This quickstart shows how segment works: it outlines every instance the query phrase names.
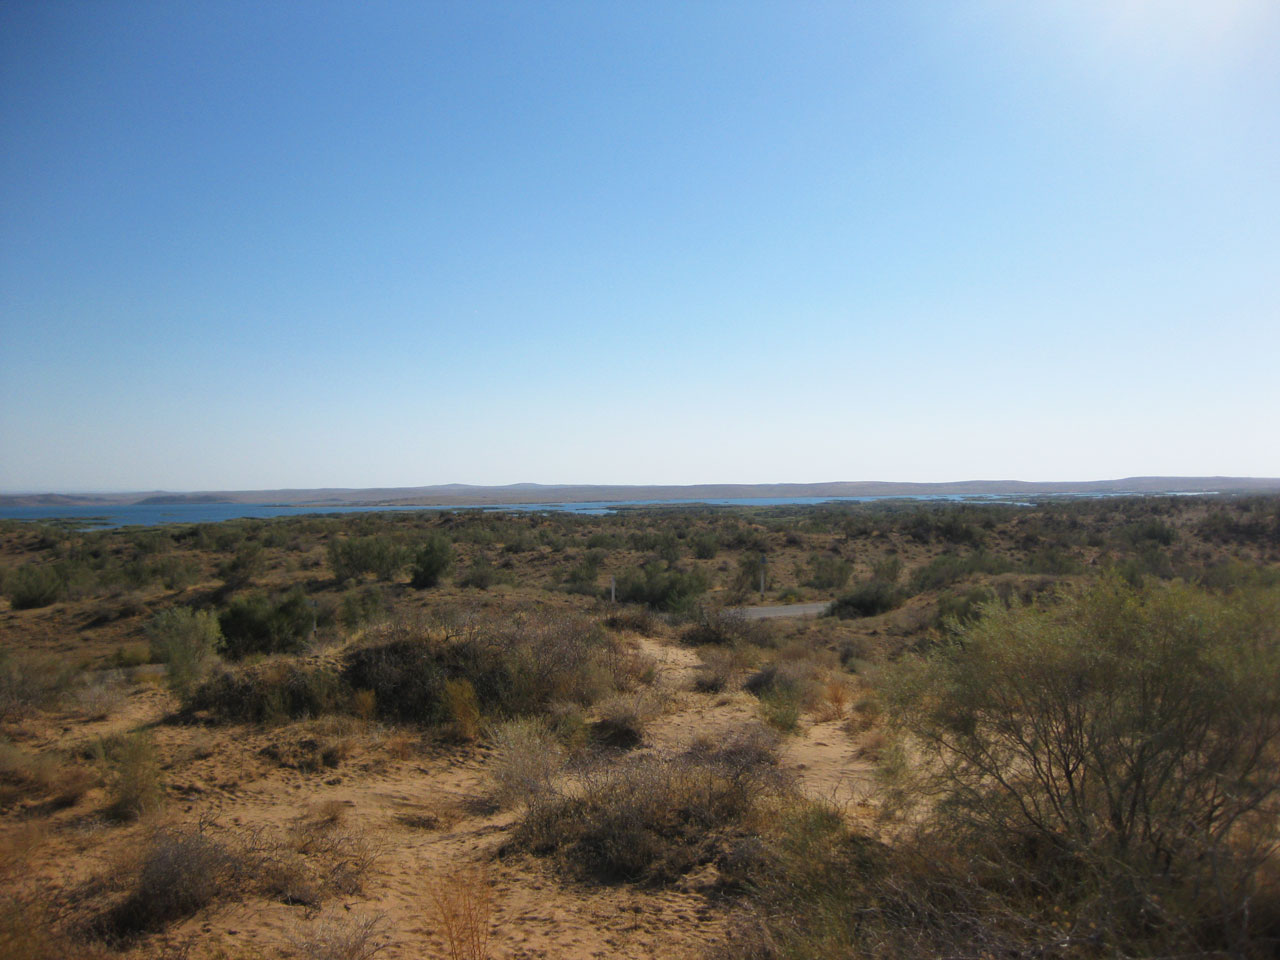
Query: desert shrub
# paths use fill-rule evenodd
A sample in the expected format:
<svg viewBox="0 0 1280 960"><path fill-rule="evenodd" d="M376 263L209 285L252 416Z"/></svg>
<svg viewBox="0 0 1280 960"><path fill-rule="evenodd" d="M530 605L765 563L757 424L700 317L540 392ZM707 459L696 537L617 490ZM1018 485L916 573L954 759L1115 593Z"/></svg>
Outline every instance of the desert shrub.
<svg viewBox="0 0 1280 960"><path fill-rule="evenodd" d="M716 535L711 532L698 533L689 539L694 558L704 560L714 559L719 550L719 541Z"/></svg>
<svg viewBox="0 0 1280 960"><path fill-rule="evenodd" d="M49 708L57 703L73 685L75 671L64 659L47 655L0 650L0 717L18 718L35 709Z"/></svg>
<svg viewBox="0 0 1280 960"><path fill-rule="evenodd" d="M747 667L747 661L742 651L731 647L717 646L703 647L699 652L700 664L695 673L693 684L695 691L706 693L718 693L733 687Z"/></svg>
<svg viewBox="0 0 1280 960"><path fill-rule="evenodd" d="M224 646L227 656L238 659L254 653L277 653L297 650L312 634L316 623L315 609L300 588L295 588L276 601L262 593L255 593L235 599L219 616L219 623L224 639Z"/></svg>
<svg viewBox="0 0 1280 960"><path fill-rule="evenodd" d="M222 896L231 894L242 881L246 865L237 853L199 828L163 827L152 834L141 852L136 873L126 897L104 919L104 932L117 937L127 937L159 929L168 923L191 915Z"/></svg>
<svg viewBox="0 0 1280 960"><path fill-rule="evenodd" d="M187 607L174 607L162 611L154 617L147 628L151 660L168 665L168 685L180 698L186 696L192 686L200 681L217 661L224 640L218 620L209 611L197 611Z"/></svg>
<svg viewBox="0 0 1280 960"><path fill-rule="evenodd" d="M1257 587L1266 588L1280 586L1280 569L1272 566L1260 566L1232 560L1227 560L1205 566L1195 578L1200 585L1215 591L1227 593L1240 588Z"/></svg>
<svg viewBox="0 0 1280 960"><path fill-rule="evenodd" d="M731 588L736 597L743 598L754 592L762 592L762 573L763 575L763 589L767 589L769 582L768 562L765 558L764 550L749 550L738 556L736 569Z"/></svg>
<svg viewBox="0 0 1280 960"><path fill-rule="evenodd" d="M355 630L366 624L376 622L384 618L390 612L390 605L386 596L382 589L375 585L368 585L357 589L345 591L334 615L340 624L349 630Z"/></svg>
<svg viewBox="0 0 1280 960"><path fill-rule="evenodd" d="M336 915L319 918L296 930L290 937L290 943L296 953L307 960L369 960L392 945L384 940L387 924L384 918L379 916L365 917L346 915Z"/></svg>
<svg viewBox="0 0 1280 960"><path fill-rule="evenodd" d="M1051 607L993 607L928 659L903 661L889 683L890 720L907 738L916 760L904 781L909 797L929 800L928 823L1005 897L1029 891L1077 911L1130 954L1175 942L1195 950L1248 956L1266 933L1258 925L1259 868L1278 838L1273 805L1280 783L1275 757L1280 743L1280 652L1275 635L1280 596L1256 591L1225 599L1182 583L1137 589L1112 576L1074 598Z"/></svg>
<svg viewBox="0 0 1280 960"><path fill-rule="evenodd" d="M645 728L658 710L646 697L636 695L617 695L600 704L598 719L591 725L590 732L593 740L604 747L627 750L637 747L643 742Z"/></svg>
<svg viewBox="0 0 1280 960"><path fill-rule="evenodd" d="M0 810L8 810L21 801L41 801L56 809L73 805L91 785L92 777L84 768L74 764L67 758L51 751L29 752L6 742L0 741Z"/></svg>
<svg viewBox="0 0 1280 960"><path fill-rule="evenodd" d="M508 535L502 546L503 553L515 554L532 552L537 549L538 543L528 530L520 529Z"/></svg>
<svg viewBox="0 0 1280 960"><path fill-rule="evenodd" d="M599 551L588 551L565 575L566 588L571 592L589 595L594 595L598 593L597 582L604 557L603 553Z"/></svg>
<svg viewBox="0 0 1280 960"><path fill-rule="evenodd" d="M0 957L10 960L110 960L116 955L106 947L86 943L59 928L60 911L43 890L17 889L10 888L0 903Z"/></svg>
<svg viewBox="0 0 1280 960"><path fill-rule="evenodd" d="M1211 541L1221 543L1232 542L1244 544L1273 545L1280 544L1280 504L1274 498L1243 499L1233 504L1233 509L1214 509L1195 528L1197 535Z"/></svg>
<svg viewBox="0 0 1280 960"><path fill-rule="evenodd" d="M1176 573L1172 561L1167 552L1155 545L1147 544L1137 551L1111 564L1112 570L1131 585L1136 587L1141 586L1148 577L1166 580L1173 578Z"/></svg>
<svg viewBox="0 0 1280 960"><path fill-rule="evenodd" d="M978 574L998 574L1012 570L1012 564L1004 557L981 549L965 554L947 552L939 555L928 563L913 572L910 579L910 592L915 593L944 588L959 580ZM1043 554L1048 558L1058 554Z"/></svg>
<svg viewBox="0 0 1280 960"><path fill-rule="evenodd" d="M418 633L394 623L382 636L375 637L372 642L348 653L343 659L342 674L344 683L353 689L370 691L379 717L392 721L438 724L447 719L443 698L443 690L447 675L440 653L441 644L426 633Z"/></svg>
<svg viewBox="0 0 1280 960"><path fill-rule="evenodd" d="M1025 566L1028 572L1040 574L1059 575L1077 574L1083 570L1083 565L1079 559L1067 551L1056 547L1045 547L1035 552L1029 557Z"/></svg>
<svg viewBox="0 0 1280 960"><path fill-rule="evenodd" d="M452 545L448 538L438 533L430 536L420 545L414 555L411 571L411 586L417 589L430 588L436 586L452 564L453 556Z"/></svg>
<svg viewBox="0 0 1280 960"><path fill-rule="evenodd" d="M70 711L86 719L93 720L104 719L116 711L124 701L126 694L123 671L106 670L81 673L69 691L68 704Z"/></svg>
<svg viewBox="0 0 1280 960"><path fill-rule="evenodd" d="M961 592L948 591L940 595L938 601L937 622L944 625L949 623L966 624L980 617L983 606L995 600L997 595L986 587L975 587Z"/></svg>
<svg viewBox="0 0 1280 960"><path fill-rule="evenodd" d="M180 590L184 589L196 581L200 575L200 566L194 559L171 556L166 556L153 563L150 570L151 577L160 581L165 588L171 590Z"/></svg>
<svg viewBox="0 0 1280 960"><path fill-rule="evenodd" d="M492 933L493 894L491 881L483 868L471 867L437 877L428 887L428 893L436 923L445 940L448 960L489 960L489 943Z"/></svg>
<svg viewBox="0 0 1280 960"><path fill-rule="evenodd" d="M461 586L485 590L497 584L509 582L510 576L495 568L484 556L476 558L464 574L456 582Z"/></svg>
<svg viewBox="0 0 1280 960"><path fill-rule="evenodd" d="M191 689L183 704L186 711L206 711L225 721L275 723L290 718L316 716L345 709L352 704L352 694L332 665L283 659L277 659L253 665L215 669L209 677Z"/></svg>
<svg viewBox="0 0 1280 960"><path fill-rule="evenodd" d="M901 605L904 599L902 592L891 583L881 580L869 580L857 585L854 589L838 598L828 607L827 615L847 619L875 616L890 611Z"/></svg>
<svg viewBox="0 0 1280 960"><path fill-rule="evenodd" d="M727 738L719 748L699 745L677 756L637 755L584 770L577 789L563 795L550 795L528 807L516 829L514 844L539 854L556 855L564 868L608 881L670 883L697 866L716 860L734 840L750 834L753 817L761 805L786 791L786 781L775 765L777 756L759 741L745 749L738 738Z"/></svg>
<svg viewBox="0 0 1280 960"><path fill-rule="evenodd" d="M552 703L590 703L636 681L635 665L618 643L591 624L576 618L531 617L517 622L475 624L460 633L403 623L392 624L343 658L343 679L350 688L374 691L378 714L384 719L435 726L453 719L444 690L448 682L465 680L474 692L476 705L482 713L497 717L517 717L542 712Z"/></svg>
<svg viewBox="0 0 1280 960"><path fill-rule="evenodd" d="M549 791L556 776L563 768L566 760L565 750L551 726L540 716L507 721L496 725L490 737L492 752L486 764L486 773L490 783L490 796L500 806L532 803Z"/></svg>
<svg viewBox="0 0 1280 960"><path fill-rule="evenodd" d="M118 820L136 819L158 809L164 798L159 762L152 737L146 732L140 731L98 742L98 756L107 764L107 804L105 812L108 817Z"/></svg>
<svg viewBox="0 0 1280 960"><path fill-rule="evenodd" d="M807 584L816 589L841 589L845 587L853 573L853 565L848 561L838 556L827 554L814 554L810 560L810 576Z"/></svg>
<svg viewBox="0 0 1280 960"><path fill-rule="evenodd" d="M152 655L148 644L136 643L126 643L119 646L112 652L109 662L113 669L123 671L131 670L150 663Z"/></svg>
<svg viewBox="0 0 1280 960"><path fill-rule="evenodd" d="M892 584L896 584L901 574L903 564L900 557L891 554L880 558L872 563L872 579L879 580Z"/></svg>
<svg viewBox="0 0 1280 960"><path fill-rule="evenodd" d="M444 681L442 692L444 704L444 713L455 737L466 742L472 742L478 738L482 716L474 687L468 679L461 677Z"/></svg>
<svg viewBox="0 0 1280 960"><path fill-rule="evenodd" d="M699 570L681 571L664 562L649 562L638 570L628 570L617 580L617 598L624 603L640 603L657 610L677 612L689 609L700 595L706 591L708 584L705 575Z"/></svg>
<svg viewBox="0 0 1280 960"><path fill-rule="evenodd" d="M697 645L733 645L746 644L763 647L771 645L774 640L774 630L767 620L750 619L740 610L716 606L699 608L692 624L684 631L682 638L686 643Z"/></svg>
<svg viewBox="0 0 1280 960"><path fill-rule="evenodd" d="M813 656L788 656L766 665L750 676L743 687L758 698L762 717L771 727L785 733L794 732L798 727L801 714L806 707L816 704L825 666Z"/></svg>
<svg viewBox="0 0 1280 960"><path fill-rule="evenodd" d="M1140 546L1148 543L1167 547L1175 543L1179 537L1176 529L1163 521L1155 518L1126 524L1117 531L1118 538L1135 546Z"/></svg>
<svg viewBox="0 0 1280 960"><path fill-rule="evenodd" d="M254 579L262 573L266 565L266 557L261 543L241 543L236 549L232 558L219 566L218 573L226 590L238 590L251 584Z"/></svg>
<svg viewBox="0 0 1280 960"><path fill-rule="evenodd" d="M605 626L613 630L636 632L645 635L651 635L658 629L658 620L650 609L642 605L630 605L613 608L604 621Z"/></svg>
<svg viewBox="0 0 1280 960"><path fill-rule="evenodd" d="M6 573L3 579L4 591L12 606L16 610L37 608L50 605L60 598L64 592L64 583L54 566L47 564L26 564Z"/></svg>
<svg viewBox="0 0 1280 960"><path fill-rule="evenodd" d="M759 693L759 707L761 719L772 728L783 733L793 733L798 729L803 709L803 701L794 689L778 688Z"/></svg>
<svg viewBox="0 0 1280 960"><path fill-rule="evenodd" d="M405 551L384 535L373 535L330 540L328 547L329 562L335 578L341 583L370 572L382 580L395 580L406 562Z"/></svg>

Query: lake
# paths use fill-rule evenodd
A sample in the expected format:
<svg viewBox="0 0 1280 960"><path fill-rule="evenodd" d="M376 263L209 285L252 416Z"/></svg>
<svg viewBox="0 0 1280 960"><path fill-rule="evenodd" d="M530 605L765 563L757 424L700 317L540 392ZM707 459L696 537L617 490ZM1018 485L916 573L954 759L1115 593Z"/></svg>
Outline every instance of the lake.
<svg viewBox="0 0 1280 960"><path fill-rule="evenodd" d="M461 506L297 506L231 503L136 504L126 505L0 507L0 520L84 520L86 529L137 525L144 526L172 523L203 523L245 518L267 518L314 515L380 512L463 510L549 512L591 515L606 515L625 507L705 505L720 506L796 506L844 502L871 502L885 500L1022 504L1024 498L1004 495L967 495L950 494L901 497L825 497L688 499L684 500L633 500Z"/></svg>

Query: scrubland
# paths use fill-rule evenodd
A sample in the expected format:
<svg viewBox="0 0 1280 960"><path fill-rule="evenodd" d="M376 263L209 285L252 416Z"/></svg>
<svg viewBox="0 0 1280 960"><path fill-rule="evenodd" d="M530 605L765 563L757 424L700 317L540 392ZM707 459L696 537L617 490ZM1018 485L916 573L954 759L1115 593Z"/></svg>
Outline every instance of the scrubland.
<svg viewBox="0 0 1280 960"><path fill-rule="evenodd" d="M0 958L546 958L1271 957L1280 949L1280 498L1147 497L1005 505L899 504L630 510L608 517L432 511L95 531L14 522L0 529ZM748 619L739 606L829 602L821 618Z"/></svg>

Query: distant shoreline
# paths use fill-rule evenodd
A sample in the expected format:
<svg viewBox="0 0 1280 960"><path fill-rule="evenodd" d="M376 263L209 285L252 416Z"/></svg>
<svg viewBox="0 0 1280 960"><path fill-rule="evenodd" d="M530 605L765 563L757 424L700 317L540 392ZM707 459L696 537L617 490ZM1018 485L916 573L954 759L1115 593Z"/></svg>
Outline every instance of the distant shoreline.
<svg viewBox="0 0 1280 960"><path fill-rule="evenodd" d="M0 495L0 507L44 507L211 504L267 504L318 509L347 506L426 507L481 507L490 505L570 503L609 501L680 501L710 499L832 497L909 497L954 495L1047 496L1058 494L1205 494L1280 493L1280 478L1204 477L1134 477L1115 480L1056 482L981 480L934 483L862 481L817 483L653 485L561 485L521 484L485 486L459 484L388 488L324 488L244 491L144 492L100 494L39 493Z"/></svg>

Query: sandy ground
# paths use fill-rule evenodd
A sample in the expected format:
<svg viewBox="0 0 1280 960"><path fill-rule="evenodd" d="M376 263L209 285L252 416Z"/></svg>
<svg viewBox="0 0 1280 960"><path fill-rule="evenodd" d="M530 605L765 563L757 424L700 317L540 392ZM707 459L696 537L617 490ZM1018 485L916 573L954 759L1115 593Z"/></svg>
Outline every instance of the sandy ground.
<svg viewBox="0 0 1280 960"><path fill-rule="evenodd" d="M218 903L123 952L121 956L252 957L321 956L314 948L298 948L334 922L348 926L375 917L382 958L449 957L434 893L475 869L492 905L490 956L497 959L697 957L724 934L732 908L710 876L695 874L667 888L590 884L564 878L549 861L523 855L497 856L517 815L486 803L485 751L420 744L413 735L365 726L342 734L350 743L350 759L333 768L307 772L279 760L325 721L271 728L226 726L198 727L162 722L173 702L155 683L142 683L106 720L27 724L15 738L25 750L84 748L106 734L149 725L165 764L166 804L159 819L188 824L203 820L230 836L288 837L319 817L332 821L335 834L354 838L377 855L356 891L328 896L318 909L247 896L238 902ZM91 793L74 806L47 817L40 835L30 842L14 839L26 828L21 815L0 816L0 838L24 869L0 883L55 890L54 900L74 904L96 877L107 876L159 821L114 826L100 818L101 797ZM637 638L640 647L658 664L652 698L662 706L646 732L643 750L677 750L700 738L715 739L758 718L757 700L745 692L706 694L691 689L698 654L671 641ZM857 817L871 782L871 765L859 755L861 744L839 718L817 723L807 716L785 747L785 761L806 794L835 802Z"/></svg>

